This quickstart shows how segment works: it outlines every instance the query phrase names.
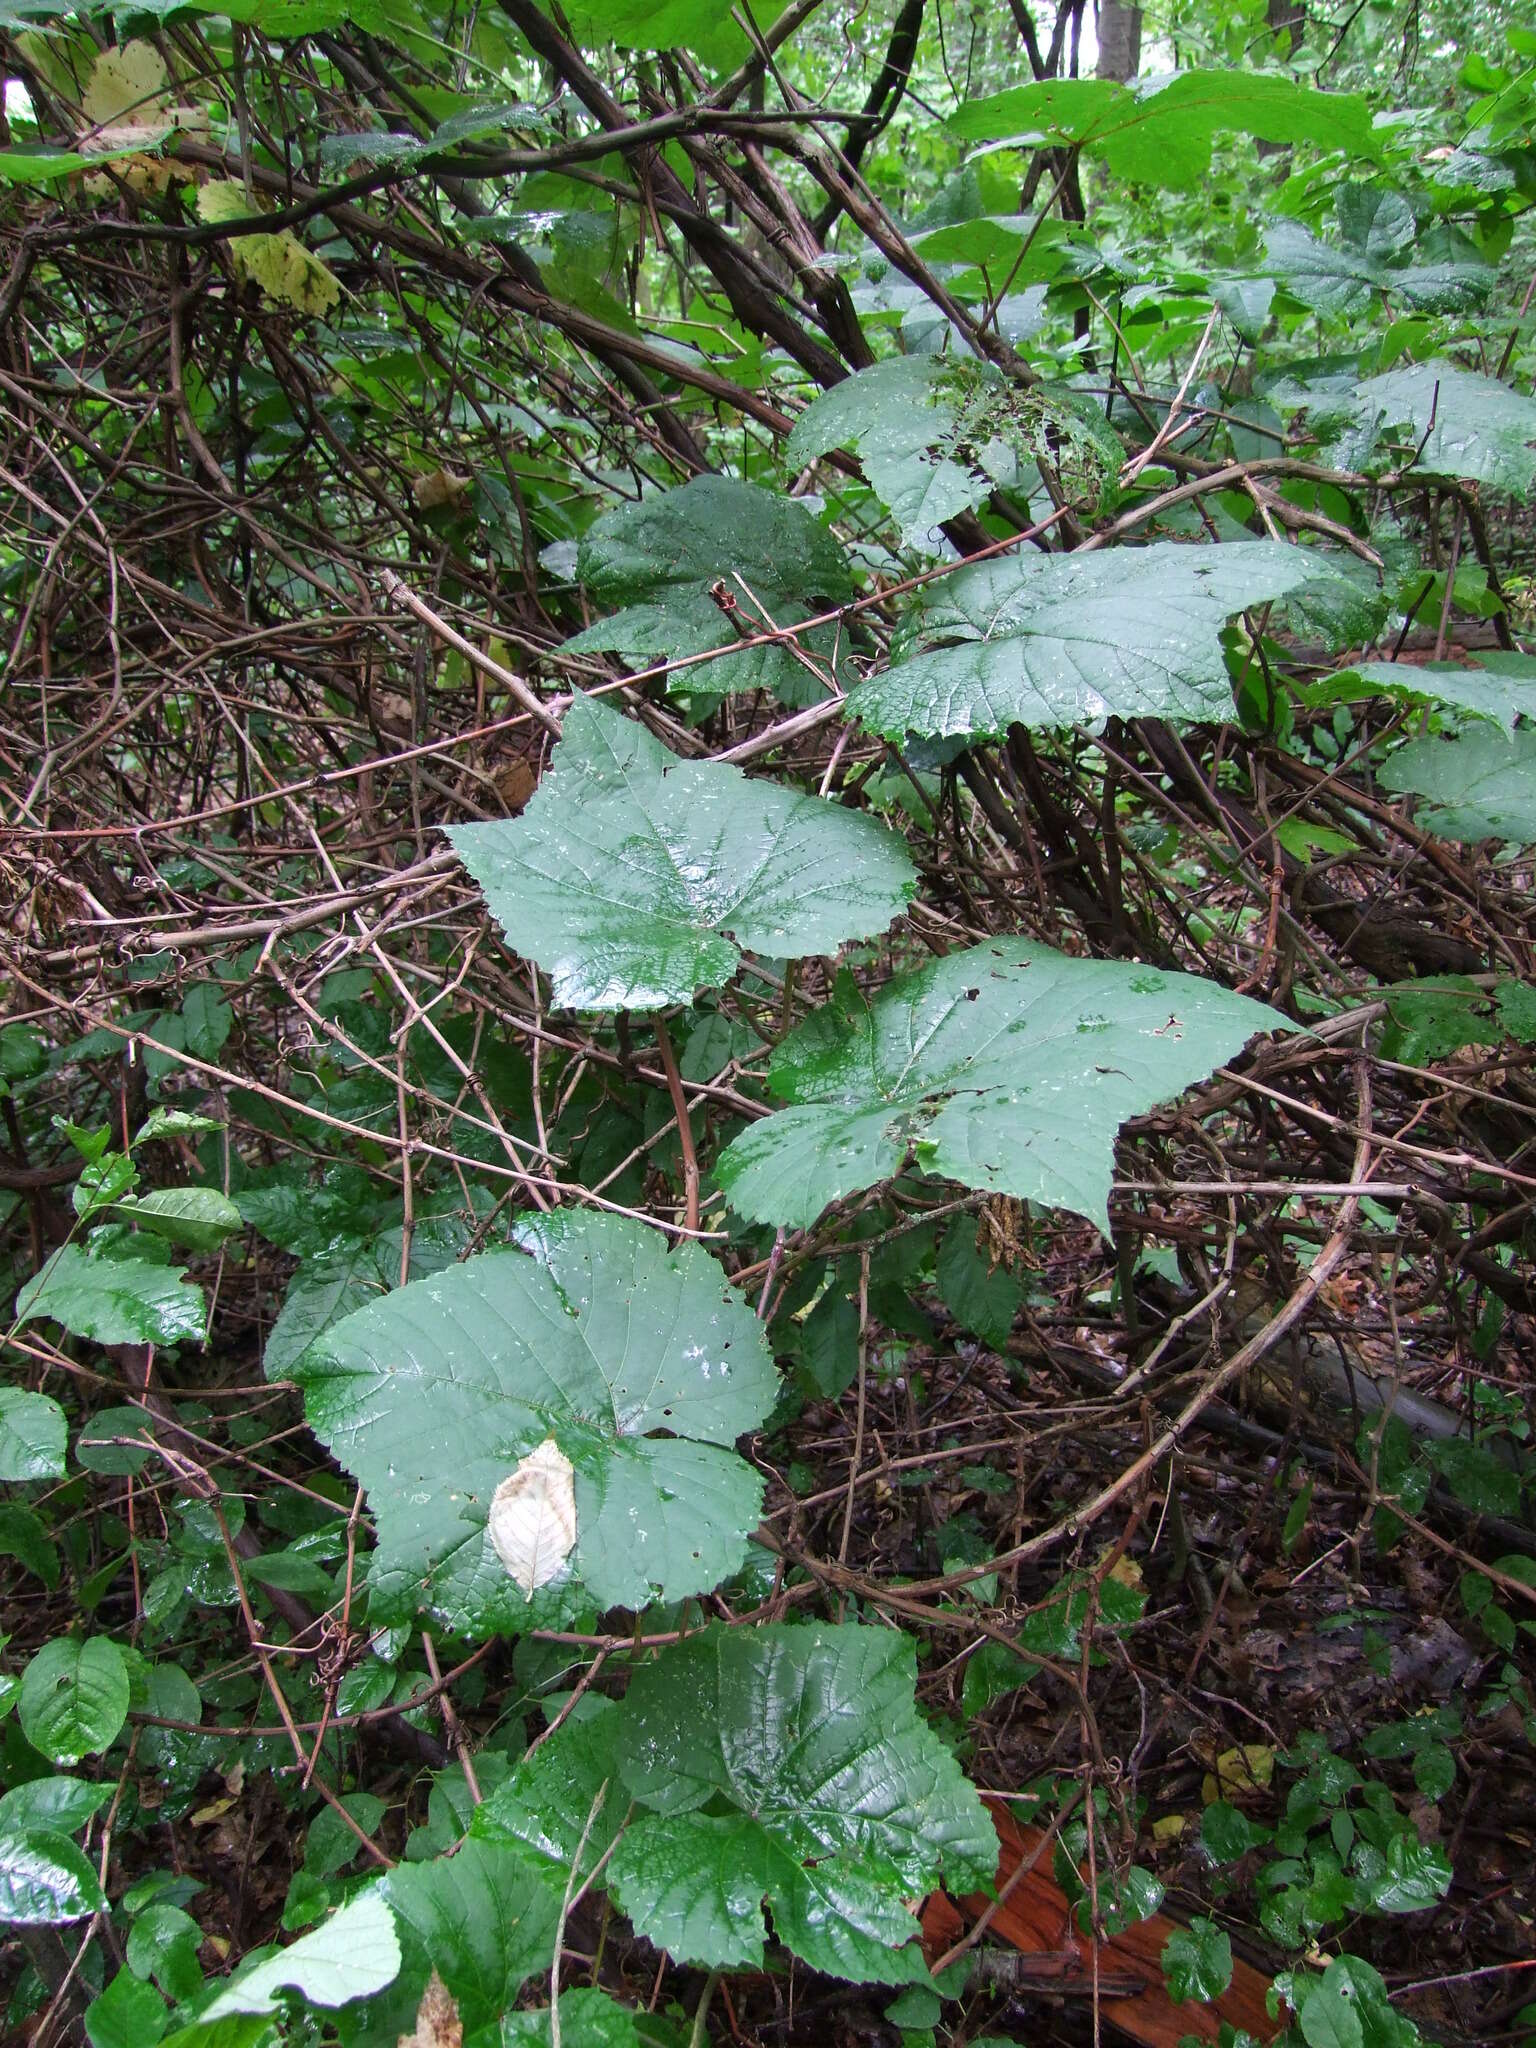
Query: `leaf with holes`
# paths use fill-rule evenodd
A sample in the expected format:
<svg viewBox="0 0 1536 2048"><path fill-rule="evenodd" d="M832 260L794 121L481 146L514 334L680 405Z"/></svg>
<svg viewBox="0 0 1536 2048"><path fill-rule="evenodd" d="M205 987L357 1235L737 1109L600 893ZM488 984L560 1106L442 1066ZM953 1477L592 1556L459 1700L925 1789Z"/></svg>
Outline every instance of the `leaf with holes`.
<svg viewBox="0 0 1536 2048"><path fill-rule="evenodd" d="M995 1830L974 1789L915 1709L915 1646L901 1632L872 1628L768 1625L740 1633L715 1626L664 1652L632 1680L619 1736L619 1768L626 1789L647 1812L625 1832L607 1872L611 1890L640 1931L677 1959L717 1966L761 1963L765 1898L777 1938L812 1967L859 1981L927 1981L912 1903L941 1879L957 1892L991 1882L997 1858Z"/></svg>
<svg viewBox="0 0 1536 2048"><path fill-rule="evenodd" d="M1043 729L1078 725L1097 731L1109 716L1166 716L1188 721L1231 718L1233 701L1219 632L1233 613L1298 588L1317 572L1317 558L1303 548L1264 541L1211 546L1172 543L1066 555L1021 554L977 563L931 584L898 629L890 668L855 687L848 706L862 724L886 736L999 736L1014 724Z"/></svg>
<svg viewBox="0 0 1536 2048"><path fill-rule="evenodd" d="M578 576L596 605L620 605L622 609L565 642L565 653L612 652L639 666L730 648L746 636L800 623L854 597L854 585L843 550L807 507L790 498L732 478L702 476L683 486L605 512L580 540ZM671 687L707 701L734 692L763 687L788 703L810 704L825 694L824 686L784 645L765 644L677 670ZM841 652L836 628L830 625L812 630L797 642L827 671Z"/></svg>
<svg viewBox="0 0 1536 2048"><path fill-rule="evenodd" d="M844 978L835 999L782 1042L769 1065L770 1084L790 1105L740 1133L720 1158L718 1175L734 1209L758 1221L799 1228L811 1224L828 1203L896 1174L911 1150L924 1169L974 1187L1076 1211L1106 1230L1115 1136L1124 1121L1174 1097L1237 1052L1258 1032L1288 1027L1270 1008L1194 976L1126 963L1072 958L1024 940L996 940L946 957L895 979L871 998Z"/></svg>
<svg viewBox="0 0 1536 2048"><path fill-rule="evenodd" d="M453 849L481 886L509 944L550 973L555 1002L567 1008L648 1010L690 1000L699 988L728 982L744 949L784 958L833 952L846 940L878 934L901 911L916 887L915 873L901 842L882 825L807 794L752 780L727 764L680 760L636 723L592 700L578 699L569 711L552 767L520 819L450 828Z"/></svg>
<svg viewBox="0 0 1536 2048"><path fill-rule="evenodd" d="M564 1210L519 1226L519 1245L484 1253L388 1295L331 1327L296 1367L311 1426L366 1490L379 1537L371 1581L375 1613L408 1615L420 1607L457 1632L479 1635L561 1624L586 1608L633 1607L710 1590L738 1564L761 1513L762 1482L732 1446L768 1415L778 1383L760 1324L707 1253L688 1242L670 1252L661 1233L627 1218ZM498 1487L549 1440L574 1469L576 1539L562 1574L530 1592L499 1559L488 1524Z"/></svg>

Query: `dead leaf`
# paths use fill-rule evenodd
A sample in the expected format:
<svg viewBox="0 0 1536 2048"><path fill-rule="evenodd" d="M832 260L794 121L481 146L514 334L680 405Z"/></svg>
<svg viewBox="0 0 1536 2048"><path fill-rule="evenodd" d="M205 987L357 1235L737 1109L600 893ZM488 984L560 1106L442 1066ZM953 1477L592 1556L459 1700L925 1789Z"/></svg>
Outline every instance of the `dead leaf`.
<svg viewBox="0 0 1536 2048"><path fill-rule="evenodd" d="M462 2048L463 2026L454 1999L434 1968L418 2007L415 2027L411 2033L398 2036L397 2048Z"/></svg>

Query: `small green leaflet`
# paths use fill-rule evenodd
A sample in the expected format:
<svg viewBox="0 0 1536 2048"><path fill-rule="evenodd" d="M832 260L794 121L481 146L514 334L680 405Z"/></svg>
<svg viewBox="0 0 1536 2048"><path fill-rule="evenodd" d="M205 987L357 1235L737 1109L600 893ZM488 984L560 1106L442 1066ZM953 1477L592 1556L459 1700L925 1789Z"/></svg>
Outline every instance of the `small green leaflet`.
<svg viewBox="0 0 1536 2048"><path fill-rule="evenodd" d="M862 724L885 736L1001 736L1011 726L1100 728L1109 716L1167 716L1188 722L1231 717L1231 689L1218 634L1235 611L1298 588L1319 570L1312 552L1270 540L1210 546L1162 542L1143 547L1047 556L1029 552L979 563L933 583L898 628L889 669L856 686L848 708Z"/></svg>
<svg viewBox="0 0 1536 2048"><path fill-rule="evenodd" d="M1370 104L1363 95L1322 93L1277 73L1182 70L1167 78L1154 78L1129 86L1098 79L1051 80L968 101L949 122L952 133L979 142L1034 137L1082 147L1127 181L1168 189L1191 189L1209 172L1213 136L1233 129L1276 144L1311 142L1322 148L1364 155L1372 151Z"/></svg>
<svg viewBox="0 0 1536 2048"><path fill-rule="evenodd" d="M1484 723L1448 738L1420 737L1391 753L1378 772L1379 785L1390 792L1416 794L1431 801L1418 815L1418 824L1441 836L1469 842L1495 838L1522 845L1536 843L1536 730L1526 726L1508 735Z"/></svg>
<svg viewBox="0 0 1536 2048"><path fill-rule="evenodd" d="M391 1911L377 1888L350 1899L319 1928L242 1973L205 2008L201 2017L212 2020L233 2014L261 2014L279 2010L278 1992L291 1987L313 2006L335 2008L369 1996L391 1984L401 1968L401 1951Z"/></svg>
<svg viewBox="0 0 1536 2048"><path fill-rule="evenodd" d="M1384 693L1412 702L1437 701L1494 721L1512 733L1518 717L1536 718L1536 657L1509 653L1491 653L1474 656L1472 667L1446 662L1416 663L1366 660L1322 679L1306 691L1308 704L1317 705Z"/></svg>
<svg viewBox="0 0 1536 2048"><path fill-rule="evenodd" d="M1438 360L1374 377L1354 387L1355 426L1330 445L1330 457L1348 466L1375 470L1410 468L1416 473L1477 481L1525 499L1536 479L1536 401L1495 380Z"/></svg>
<svg viewBox="0 0 1536 2048"><path fill-rule="evenodd" d="M52 1397L15 1388L0 1388L0 1481L13 1482L62 1478L68 1431L63 1411Z"/></svg>
<svg viewBox="0 0 1536 2048"><path fill-rule="evenodd" d="M749 779L728 764L682 761L633 721L590 699L578 698L569 709L552 765L520 819L455 827L447 832L455 852L481 886L509 944L550 973L555 1003L567 1008L648 1010L691 1000L698 988L725 984L746 949L781 958L833 952L846 940L883 931L914 893L917 878L902 843L882 825L807 794Z"/></svg>
<svg viewBox="0 0 1536 2048"><path fill-rule="evenodd" d="M871 999L844 978L835 999L781 1043L769 1067L771 1086L792 1105L741 1132L719 1159L719 1180L736 1211L755 1220L796 1228L810 1225L828 1203L892 1176L914 1147L920 1166L964 1184L1082 1213L1107 1233L1114 1141L1120 1125L1203 1078L1260 1031L1291 1028L1274 1010L1198 977L1125 963L1072 958L1026 940L997 940L959 952L896 978Z"/></svg>
<svg viewBox="0 0 1536 2048"><path fill-rule="evenodd" d="M611 1890L640 1931L679 1960L719 1966L760 1963L763 1950L761 1905L765 1897L778 1940L815 1968L860 1981L928 1981L911 1904L941 1879L957 1891L991 1882L997 1859L995 1830L973 1787L915 1710L915 1645L899 1631L872 1628L766 1625L747 1632L713 1627L666 1651L634 1675L618 1736L623 1786L648 1812L630 1824L607 1871Z"/></svg>
<svg viewBox="0 0 1536 2048"><path fill-rule="evenodd" d="M32 1658L23 1674L17 1710L22 1730L33 1747L56 1764L73 1765L87 1755L105 1751L121 1731L129 1710L130 1680L123 1652L109 1637L59 1637L45 1644Z"/></svg>
<svg viewBox="0 0 1536 2048"><path fill-rule="evenodd" d="M188 1282L179 1269L134 1256L116 1257L68 1243L18 1292L16 1308L19 1323L48 1316L76 1335L104 1344L202 1342L206 1331L206 1301L200 1288Z"/></svg>
<svg viewBox="0 0 1536 2048"><path fill-rule="evenodd" d="M520 1226L521 1251L509 1247L475 1256L361 1309L326 1332L295 1369L311 1426L367 1491L379 1538L370 1583L376 1611L408 1616L421 1606L454 1631L476 1635L562 1624L586 1607L633 1606L707 1591L735 1569L761 1513L762 1482L731 1446L769 1413L778 1385L761 1326L707 1253L686 1242L670 1253L660 1232L627 1218L566 1210ZM485 1530L493 1493L522 1459L551 1435L575 1469L577 1543L566 1574L527 1598L499 1563Z"/></svg>
<svg viewBox="0 0 1536 2048"><path fill-rule="evenodd" d="M853 597L855 588L842 548L803 504L757 486L725 477L702 476L683 486L608 511L593 524L579 543L578 574L593 601L625 608L564 643L565 653L613 652L632 662L668 661L734 645L742 636L770 630L751 600L754 596L777 628L799 623ZM766 688L787 702L809 704L826 692L785 647L769 644L680 670L673 679L674 688L708 700L746 689ZM802 636L801 644L827 668L840 648L833 626ZM737 605L740 630L711 593L717 582Z"/></svg>

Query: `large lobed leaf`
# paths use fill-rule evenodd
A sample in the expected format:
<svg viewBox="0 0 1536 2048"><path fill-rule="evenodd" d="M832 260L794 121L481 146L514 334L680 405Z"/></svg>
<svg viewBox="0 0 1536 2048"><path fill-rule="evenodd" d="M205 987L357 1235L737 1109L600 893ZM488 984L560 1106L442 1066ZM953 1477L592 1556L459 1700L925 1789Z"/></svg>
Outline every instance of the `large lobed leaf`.
<svg viewBox="0 0 1536 2048"><path fill-rule="evenodd" d="M660 1233L627 1218L564 1211L521 1227L521 1245L487 1252L406 1287L346 1318L323 1335L296 1368L312 1428L367 1490L379 1540L370 1581L378 1612L407 1614L421 1606L457 1632L476 1634L554 1625L590 1607L639 1606L709 1590L736 1566L761 1512L761 1480L730 1446L767 1416L778 1384L760 1325L706 1252L687 1242L670 1253ZM551 1436L575 1469L577 1540L567 1574L527 1598L498 1561L485 1528L494 1492L526 1455Z"/></svg>
<svg viewBox="0 0 1536 2048"><path fill-rule="evenodd" d="M861 723L885 735L997 737L1011 726L1099 728L1109 716L1168 716L1190 721L1230 717L1231 691L1218 634L1233 612L1299 587L1317 574L1318 562L1307 550L1263 540L1211 547L1173 543L1062 555L1027 554L982 562L939 580L902 624L889 669L856 687L848 706Z"/></svg>
<svg viewBox="0 0 1536 2048"><path fill-rule="evenodd" d="M474 1817L473 1833L531 1857L561 1883L604 1787L608 1789L581 1865L584 1876L618 1838L604 1878L640 1933L681 1961L721 1967L761 1964L766 1900L777 1939L814 1967L858 1980L899 1982L926 1978L911 1903L941 1879L958 1890L991 1880L996 1859L996 1834L975 1792L915 1710L913 1642L898 1632L869 1628L768 1625L746 1632L709 1627L638 1671L623 1705L595 1701L528 1757ZM630 1802L642 1810L620 1832Z"/></svg>
<svg viewBox="0 0 1536 2048"><path fill-rule="evenodd" d="M680 1959L753 1964L762 1954L760 1902L766 1897L776 1937L812 1966L841 1976L891 1982L926 1978L910 1904L941 1878L958 1891L991 1881L996 1861L996 1834L973 1787L915 1710L915 1646L900 1632L866 1628L769 1625L747 1632L715 1627L677 1646L635 1676L619 1732L619 1767L626 1788L648 1812L627 1830L610 1866L610 1886L639 1929Z"/></svg>
<svg viewBox="0 0 1536 2048"><path fill-rule="evenodd" d="M1255 1033L1287 1026L1268 1006L1193 976L1132 964L1071 958L1030 941L987 941L898 977L871 998L844 979L837 999L782 1041L769 1068L772 1087L792 1104L742 1132L723 1153L717 1173L734 1208L755 1220L793 1227L809 1226L828 1203L895 1174L911 1149L922 1167L965 1184L1078 1212L1106 1230L1115 1136L1123 1121L1175 1096L1239 1050Z"/></svg>
<svg viewBox="0 0 1536 2048"><path fill-rule="evenodd" d="M901 842L882 825L810 795L750 779L726 763L682 761L636 723L594 701L580 698L570 707L553 765L518 820L452 828L448 835L513 947L547 969L556 1003L570 1008L646 1010L690 1000L700 987L726 983L746 948L782 958L834 951L846 940L880 932L916 890L915 872Z"/></svg>
<svg viewBox="0 0 1536 2048"><path fill-rule="evenodd" d="M765 631L765 621L748 599L751 592L778 628L796 624L855 595L850 570L841 548L805 505L752 484L718 476L702 476L687 484L604 513L580 540L578 576L596 604L624 607L565 643L566 652L614 652L635 663L665 661L731 647L744 635ZM809 703L822 694L816 680L783 645L766 644L682 670L674 678L676 688L706 699L753 688L766 688L789 702ZM804 646L829 664L839 648L835 631L825 626L804 637ZM719 583L740 607L741 633L711 593Z"/></svg>
<svg viewBox="0 0 1536 2048"><path fill-rule="evenodd" d="M1161 188L1194 188L1210 169L1213 136L1233 129L1278 144L1306 142L1350 153L1371 152L1371 110L1364 95L1314 91L1281 74L1197 69L1127 85L1100 79L1049 80L966 102L948 125L962 138L987 141L1036 137L1082 147L1126 180Z"/></svg>

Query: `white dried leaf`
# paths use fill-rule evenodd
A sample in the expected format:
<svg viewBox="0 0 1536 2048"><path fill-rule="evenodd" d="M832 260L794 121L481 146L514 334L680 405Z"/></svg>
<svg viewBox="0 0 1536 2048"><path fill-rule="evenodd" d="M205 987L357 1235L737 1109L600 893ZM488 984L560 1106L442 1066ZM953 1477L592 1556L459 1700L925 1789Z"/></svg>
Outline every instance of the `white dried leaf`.
<svg viewBox="0 0 1536 2048"><path fill-rule="evenodd" d="M498 1485L492 1500L487 1524L491 1542L505 1569L531 1602L534 1591L560 1575L577 1539L573 1467L550 1436L523 1458L512 1473Z"/></svg>

